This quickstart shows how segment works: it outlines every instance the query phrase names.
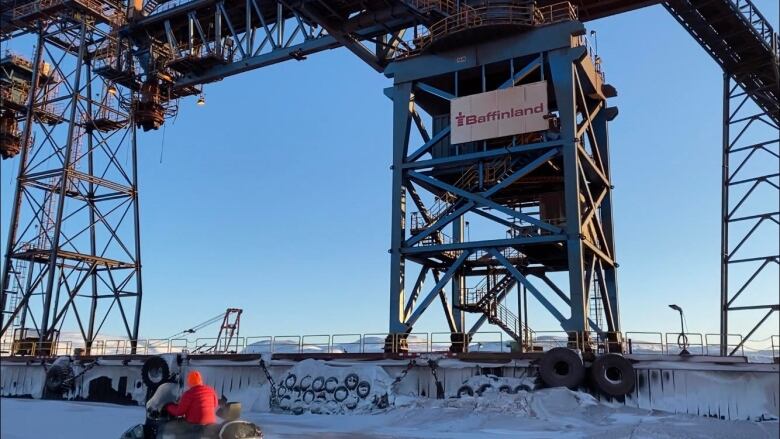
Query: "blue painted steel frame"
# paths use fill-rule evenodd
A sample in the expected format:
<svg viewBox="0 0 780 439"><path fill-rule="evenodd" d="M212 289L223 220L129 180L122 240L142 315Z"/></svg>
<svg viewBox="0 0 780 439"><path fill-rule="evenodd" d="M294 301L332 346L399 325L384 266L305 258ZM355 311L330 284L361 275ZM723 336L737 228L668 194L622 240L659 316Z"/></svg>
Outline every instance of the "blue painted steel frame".
<svg viewBox="0 0 780 439"><path fill-rule="evenodd" d="M596 279L603 289L608 331L620 331L611 210L611 184L609 176L607 121L611 118L602 99L590 107L582 89L584 71L581 62L588 54L584 46L572 46L572 38L585 32L581 23L568 22L535 30L515 37L443 53L424 55L388 66L386 74L394 78L394 86L384 91L393 102L393 136L390 319L389 333L405 336L438 295L443 299L447 319L453 332L464 332L465 315L457 305L463 301L466 277L473 274L468 266L470 255L483 251L493 256L491 268L502 270L527 289L559 322L564 330L587 334L591 329L602 330L589 317L587 279ZM482 67L489 64L532 56L537 55L498 88L512 86L535 70L547 68L546 79L552 84L560 122L560 137L527 144L512 144L502 148L440 157L431 152L437 144L449 139L449 126L431 134L421 128L414 104L415 94L426 94L445 103L458 95L457 88L453 92L430 85L431 78L449 74L454 75L456 85L458 72ZM562 158L566 216L581 221L567 221L563 228L523 213L513 207L490 199L499 192L553 158ZM539 271L508 260L502 252L508 248L555 243L566 244L569 296L561 295L570 306L570 313L560 312L528 278ZM464 167L503 157L511 158L520 153L535 154L536 158L491 187L475 192L441 180L431 171L443 166ZM532 236L470 241L462 232L466 213L477 214L513 229L516 225L480 207L537 227L545 232ZM434 217L422 203L414 185L432 193L458 198L439 216ZM426 221L426 228L415 235L407 225L407 198L409 194ZM409 300L405 295L405 278L407 258L422 265ZM413 120L420 129L424 144L410 152L410 132ZM427 294L422 294L424 280L428 271L445 273ZM453 243L440 242L442 229L452 223ZM589 242L585 235L599 228L600 245ZM448 305L442 291L452 279L451 299ZM592 196L590 186L604 185L598 196ZM590 138L591 152L582 147L585 136ZM486 320L495 321L495 316L480 319L475 329ZM542 267L543 272L561 270L554 267ZM457 253L454 259L443 258L438 256ZM402 349L402 344L395 344L394 349Z"/></svg>

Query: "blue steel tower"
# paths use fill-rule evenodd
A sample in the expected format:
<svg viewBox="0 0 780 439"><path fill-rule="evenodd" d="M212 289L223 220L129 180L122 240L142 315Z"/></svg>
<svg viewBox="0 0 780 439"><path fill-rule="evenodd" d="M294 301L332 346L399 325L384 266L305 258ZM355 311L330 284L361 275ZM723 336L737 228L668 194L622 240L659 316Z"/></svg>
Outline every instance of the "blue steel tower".
<svg viewBox="0 0 780 439"><path fill-rule="evenodd" d="M417 45L423 52L393 63L385 71L395 82L385 93L393 102L392 224L389 350L406 350L406 338L422 315L437 301L441 301L451 336L451 351L467 350L470 339L486 321L497 325L522 349L531 349L533 332L522 312L528 305L520 293L515 307L506 300L515 286L540 303L569 335L570 343L589 350L595 333L619 346L620 323L613 229L608 124L617 114L617 108L608 106L607 99L616 95L615 89L605 83L598 58L589 51L583 25L576 21L575 9L549 11L550 20L524 21L516 6L494 7L481 21L468 23L468 14L456 14L445 30L421 36ZM478 100L500 98L514 89L521 94L540 89L547 104L535 125L527 120L525 129L508 130L500 124L514 118L515 112L483 108ZM492 135L463 136L465 113L451 114L471 95L472 122L499 125ZM604 321L593 321L590 307L597 302ZM481 315L472 327L466 327L465 314L471 312ZM459 45L464 32L470 40L482 43Z"/></svg>

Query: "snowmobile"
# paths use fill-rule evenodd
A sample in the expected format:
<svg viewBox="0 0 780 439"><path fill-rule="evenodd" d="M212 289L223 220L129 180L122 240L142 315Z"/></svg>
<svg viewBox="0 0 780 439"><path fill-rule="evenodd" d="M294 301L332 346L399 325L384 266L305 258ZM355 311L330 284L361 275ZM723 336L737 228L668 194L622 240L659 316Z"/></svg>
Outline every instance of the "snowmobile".
<svg viewBox="0 0 780 439"><path fill-rule="evenodd" d="M183 422L169 415L165 409L166 404L177 402L178 387L175 383L167 382L159 385L155 390L153 396L146 402L146 418L145 423L136 425L127 430L119 439L263 439L263 432L256 424L239 419L241 410L241 403L229 402L221 402L216 414L223 422L204 427L202 432L192 433Z"/></svg>

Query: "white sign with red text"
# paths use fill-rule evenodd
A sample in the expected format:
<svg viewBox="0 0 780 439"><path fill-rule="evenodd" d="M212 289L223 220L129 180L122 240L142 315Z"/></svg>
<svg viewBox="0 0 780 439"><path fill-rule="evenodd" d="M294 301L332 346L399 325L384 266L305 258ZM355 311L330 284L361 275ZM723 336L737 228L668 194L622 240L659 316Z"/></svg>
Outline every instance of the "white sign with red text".
<svg viewBox="0 0 780 439"><path fill-rule="evenodd" d="M549 125L545 116L549 113L548 104L547 85L546 81L532 83L458 98L451 101L451 134L450 143L455 144L537 131L548 129Z"/></svg>

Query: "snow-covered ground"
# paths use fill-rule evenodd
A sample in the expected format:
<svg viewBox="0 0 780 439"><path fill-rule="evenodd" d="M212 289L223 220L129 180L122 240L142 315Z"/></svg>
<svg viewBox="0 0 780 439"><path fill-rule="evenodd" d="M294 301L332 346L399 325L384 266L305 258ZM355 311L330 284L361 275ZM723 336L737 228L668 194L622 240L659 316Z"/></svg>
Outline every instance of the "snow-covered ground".
<svg viewBox="0 0 780 439"><path fill-rule="evenodd" d="M244 417L260 425L268 438L331 438L335 439L382 438L428 438L471 439L491 437L504 438L744 438L758 439L778 437L779 422L726 421L685 415L675 415L629 408L622 405L598 402L588 394L561 389L545 389L532 392L520 392L516 394L495 393L477 398L469 397L439 400L423 398L396 399L394 407L378 412L343 415L245 413ZM4 439L117 439L126 428L144 420L143 407L111 405L85 402L1 398L0 403L0 436Z"/></svg>

